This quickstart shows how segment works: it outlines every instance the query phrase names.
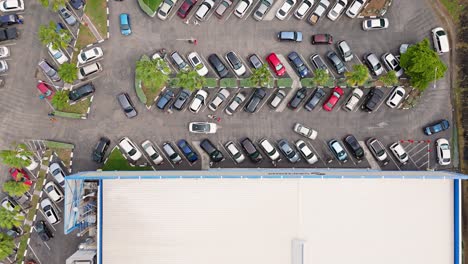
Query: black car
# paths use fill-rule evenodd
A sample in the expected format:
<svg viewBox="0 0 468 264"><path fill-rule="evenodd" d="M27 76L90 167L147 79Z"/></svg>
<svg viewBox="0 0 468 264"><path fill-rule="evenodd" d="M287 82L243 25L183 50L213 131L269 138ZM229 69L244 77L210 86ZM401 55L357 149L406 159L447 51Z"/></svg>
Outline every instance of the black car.
<svg viewBox="0 0 468 264"><path fill-rule="evenodd" d="M306 97L307 93L307 89L306 88L302 88L298 90L295 95L290 101L288 104L288 107L292 109L297 109L297 108L304 99Z"/></svg>
<svg viewBox="0 0 468 264"><path fill-rule="evenodd" d="M367 97L366 102L362 105L362 109L365 111L370 112L375 111L378 106L382 100L384 95L384 93L383 91L376 88L372 88L368 94Z"/></svg>
<svg viewBox="0 0 468 264"><path fill-rule="evenodd" d="M332 51L330 51L327 53L327 57L332 65L333 65L338 74L343 74L345 71L345 66L344 64L338 56L336 52Z"/></svg>
<svg viewBox="0 0 468 264"><path fill-rule="evenodd" d="M82 0L70 0L70 4L73 8L77 10L82 9L84 5L84 1Z"/></svg>
<svg viewBox="0 0 468 264"><path fill-rule="evenodd" d="M96 145L92 153L92 160L99 163L102 163L107 150L110 144L110 140L109 139L105 137L101 137L99 141Z"/></svg>
<svg viewBox="0 0 468 264"><path fill-rule="evenodd" d="M208 58L208 60L211 65L216 71L220 78L223 78L227 76L229 72L226 67L226 66L221 60L217 54L211 54Z"/></svg>
<svg viewBox="0 0 468 264"><path fill-rule="evenodd" d="M5 27L17 24L22 24L23 22L22 16L20 16L16 14L12 14L10 15L6 15L0 16L0 27Z"/></svg>
<svg viewBox="0 0 468 264"><path fill-rule="evenodd" d="M174 94L171 90L167 89L161 94L159 100L158 98L157 106L159 109L164 110L164 109L170 102L175 95Z"/></svg>
<svg viewBox="0 0 468 264"><path fill-rule="evenodd" d="M46 223L42 220L39 221L35 223L35 229L38 234L43 241L48 241L52 238L54 237L53 234L49 228L48 228Z"/></svg>
<svg viewBox="0 0 468 264"><path fill-rule="evenodd" d="M344 138L344 142L346 146L350 151L353 156L359 161L357 162L361 162L363 157L364 157L364 151L362 147L360 145L357 139L352 135L348 135L348 136Z"/></svg>
<svg viewBox="0 0 468 264"><path fill-rule="evenodd" d="M248 155L252 162L257 163L262 162L260 161L264 158L262 156L256 147L253 143L249 138L246 138L241 141L241 145Z"/></svg>
<svg viewBox="0 0 468 264"><path fill-rule="evenodd" d="M94 85L92 83L88 83L70 91L68 96L70 101L76 101L88 96L94 93L95 91Z"/></svg>
<svg viewBox="0 0 468 264"><path fill-rule="evenodd" d="M262 61L260 59L256 54L252 54L248 59L252 66L256 69L258 69L262 67L263 65Z"/></svg>
<svg viewBox="0 0 468 264"><path fill-rule="evenodd" d="M210 157L210 160L213 162L220 162L224 160L224 156L223 155L210 140L206 139L205 139L201 141L200 146Z"/></svg>
<svg viewBox="0 0 468 264"><path fill-rule="evenodd" d="M18 32L16 28L14 27L10 28L1 28L0 31L0 42L3 41L12 40L17 38L18 36Z"/></svg>
<svg viewBox="0 0 468 264"><path fill-rule="evenodd" d="M257 110L257 108L261 101L265 98L267 93L266 93L265 89L261 88L256 88L252 96L245 106L244 108L246 112L253 113Z"/></svg>
<svg viewBox="0 0 468 264"><path fill-rule="evenodd" d="M173 105L174 108L180 111L181 110L182 110L184 106L190 97L191 95L191 91L187 90L188 89L183 89L179 94L176 100Z"/></svg>
<svg viewBox="0 0 468 264"><path fill-rule="evenodd" d="M316 107L325 96L326 95L325 91L321 88L317 88L313 93L312 95L304 107L306 110L311 111Z"/></svg>

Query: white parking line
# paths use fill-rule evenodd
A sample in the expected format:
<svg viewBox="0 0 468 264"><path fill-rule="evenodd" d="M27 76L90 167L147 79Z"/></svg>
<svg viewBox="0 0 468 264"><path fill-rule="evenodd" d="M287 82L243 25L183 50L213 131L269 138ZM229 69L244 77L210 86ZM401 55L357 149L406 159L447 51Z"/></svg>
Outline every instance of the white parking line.
<svg viewBox="0 0 468 264"><path fill-rule="evenodd" d="M9 42L7 43L1 45L3 46L11 46L16 45L16 42Z"/></svg>
<svg viewBox="0 0 468 264"><path fill-rule="evenodd" d="M320 155L319 153L315 148L311 142L309 142L309 144L313 150L314 152L318 157L320 161L323 161L321 162L325 165L323 166L327 166L327 165L324 160Z"/></svg>
<svg viewBox="0 0 468 264"><path fill-rule="evenodd" d="M387 155L393 162L398 169L399 170L401 171L401 169L397 162L393 159L391 152L387 151L386 150L387 154Z"/></svg>
<svg viewBox="0 0 468 264"><path fill-rule="evenodd" d="M255 112L256 112L256 113L260 111L266 103L268 101L269 101L270 98L272 94L270 92L267 97L262 100L263 101L261 105L260 104L260 108L259 106ZM268 93L268 89L267 92Z"/></svg>
<svg viewBox="0 0 468 264"><path fill-rule="evenodd" d="M39 263L40 264L42 263L35 252L32 248L30 244L28 244L28 246L31 251L32 253L33 251L33 253L35 257L35 258ZM14 262L9 261L12 263ZM50 251L50 248L49 249Z"/></svg>
<svg viewBox="0 0 468 264"><path fill-rule="evenodd" d="M60 18L63 23L61 24L65 25L65 26L73 37L75 39L77 39L77 35L76 37L75 35L68 24L63 18L63 17L59 15ZM78 21L77 23L79 23Z"/></svg>
<svg viewBox="0 0 468 264"><path fill-rule="evenodd" d="M244 14L244 18L242 19L247 20L247 18L249 18L251 14L254 9L254 8L256 5L256 3L251 3L253 4L249 6L249 8L248 13Z"/></svg>

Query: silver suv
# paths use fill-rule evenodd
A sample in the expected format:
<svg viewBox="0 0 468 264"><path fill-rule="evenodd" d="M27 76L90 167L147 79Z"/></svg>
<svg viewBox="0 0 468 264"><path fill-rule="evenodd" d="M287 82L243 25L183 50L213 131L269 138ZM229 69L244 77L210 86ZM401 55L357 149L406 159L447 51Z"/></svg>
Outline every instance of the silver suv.
<svg viewBox="0 0 468 264"><path fill-rule="evenodd" d="M261 0L261 2L259 6L255 12L254 13L253 17L258 21L262 20L267 12L269 10L273 3L273 0Z"/></svg>

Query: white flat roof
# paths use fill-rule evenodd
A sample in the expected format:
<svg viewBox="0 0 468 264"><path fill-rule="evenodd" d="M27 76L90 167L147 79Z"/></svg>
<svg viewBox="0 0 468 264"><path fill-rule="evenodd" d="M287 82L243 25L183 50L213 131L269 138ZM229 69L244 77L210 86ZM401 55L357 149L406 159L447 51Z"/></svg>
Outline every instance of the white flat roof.
<svg viewBox="0 0 468 264"><path fill-rule="evenodd" d="M293 239L305 240L304 264L341 264L345 263L374 264L416 263L433 264L453 263L453 180L343 179L284 179L183 179L158 180L146 179L142 180L104 180L103 185L103 198L102 247L103 263L122 264L134 263L171 264L291 264L291 244Z"/></svg>

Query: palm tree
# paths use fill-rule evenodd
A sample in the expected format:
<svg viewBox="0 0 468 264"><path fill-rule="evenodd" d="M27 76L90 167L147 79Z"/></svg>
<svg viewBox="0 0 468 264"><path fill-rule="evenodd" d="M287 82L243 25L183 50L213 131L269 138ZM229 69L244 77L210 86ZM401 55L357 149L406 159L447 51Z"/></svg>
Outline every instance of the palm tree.
<svg viewBox="0 0 468 264"><path fill-rule="evenodd" d="M24 219L24 215L20 214L20 207L16 206L11 211L3 207L0 208L0 227L3 228L10 229L14 227L19 227L21 226Z"/></svg>
<svg viewBox="0 0 468 264"><path fill-rule="evenodd" d="M252 86L261 87L265 87L269 84L271 77L272 77L270 72L268 69L266 64L263 64L262 67L261 67L257 69L253 69L252 75L250 76L249 81Z"/></svg>
<svg viewBox="0 0 468 264"><path fill-rule="evenodd" d="M168 75L164 74L159 66L163 63L158 60L151 60L148 56L144 55L136 63L135 72L136 78L141 80L144 86L148 88L153 91L161 88L166 82L168 78Z"/></svg>
<svg viewBox="0 0 468 264"><path fill-rule="evenodd" d="M379 80L387 86L390 86L398 84L398 77L396 75L395 71L391 70L393 71L390 71L386 74L381 76L379 79Z"/></svg>
<svg viewBox="0 0 468 264"><path fill-rule="evenodd" d="M173 85L188 89L191 91L203 88L203 87L206 83L206 78L202 76L200 76L195 70L192 70L188 71L181 71L177 74L177 78L175 79L174 80Z"/></svg>
<svg viewBox="0 0 468 264"><path fill-rule="evenodd" d="M60 111L65 108L65 107L68 103L68 91L62 90L60 90L55 93L51 100L51 103L52 105L55 109Z"/></svg>
<svg viewBox="0 0 468 264"><path fill-rule="evenodd" d="M3 190L11 196L15 196L19 197L25 194L30 188L30 186L19 180L20 181L11 180L13 181L8 181L3 184Z"/></svg>
<svg viewBox="0 0 468 264"><path fill-rule="evenodd" d="M58 32L56 30L56 25L54 21L50 21L49 25L40 25L39 29L38 34L39 39L44 46L46 46L50 43L52 43L52 48L57 49L66 49L69 45L70 40L71 42L71 36L68 30L62 29Z"/></svg>
<svg viewBox="0 0 468 264"><path fill-rule="evenodd" d="M33 153L27 149L26 145L22 144L18 144L15 148L14 150L4 150L0 151L0 158L4 164L10 167L19 168L27 167L31 164L31 160L24 157L32 157Z"/></svg>
<svg viewBox="0 0 468 264"><path fill-rule="evenodd" d="M364 84L365 83L369 76L368 70L366 66L361 64L357 64L353 65L353 70L350 72L346 72L345 74L346 78L346 82L351 86L360 86Z"/></svg>
<svg viewBox="0 0 468 264"><path fill-rule="evenodd" d="M78 69L76 65L71 63L63 63L59 68L58 70L58 74L63 81L67 83L72 83L77 79Z"/></svg>
<svg viewBox="0 0 468 264"><path fill-rule="evenodd" d="M65 6L67 1L65 0L40 0L40 2L42 6L48 8L46 7L51 7L53 11L57 11L61 6Z"/></svg>
<svg viewBox="0 0 468 264"><path fill-rule="evenodd" d="M3 233L0 233L0 260L4 260L5 259L13 253L16 247L13 237L7 235Z"/></svg>
<svg viewBox="0 0 468 264"><path fill-rule="evenodd" d="M315 85L320 86L322 86L329 82L330 78L330 76L325 69L317 69L314 73L314 75L312 79Z"/></svg>

